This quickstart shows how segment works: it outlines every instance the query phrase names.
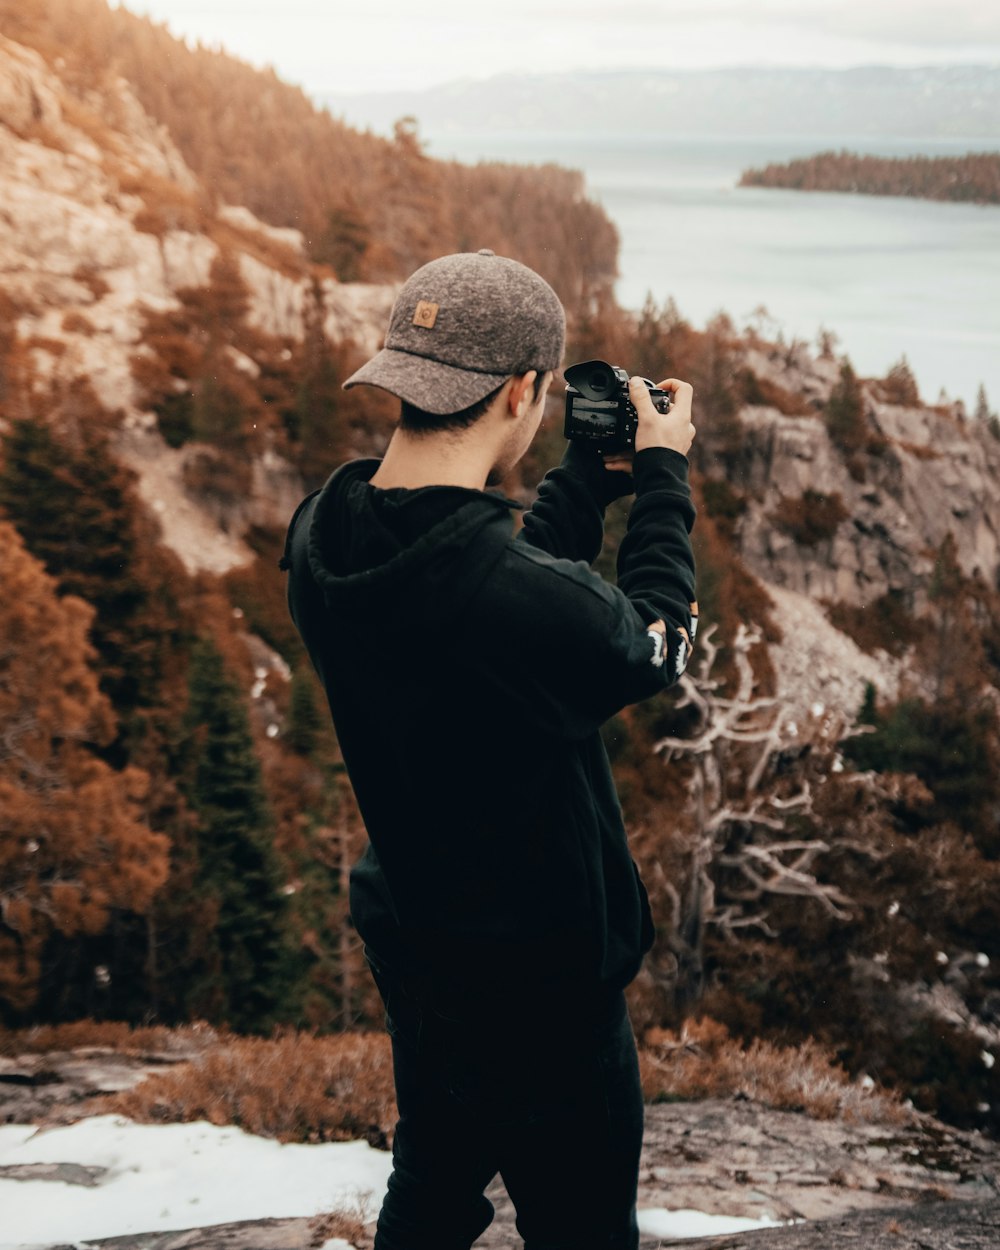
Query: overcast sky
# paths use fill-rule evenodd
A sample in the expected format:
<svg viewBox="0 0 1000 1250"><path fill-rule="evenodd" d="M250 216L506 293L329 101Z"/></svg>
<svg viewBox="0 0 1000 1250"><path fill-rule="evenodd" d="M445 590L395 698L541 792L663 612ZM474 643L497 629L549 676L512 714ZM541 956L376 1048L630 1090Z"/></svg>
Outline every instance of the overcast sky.
<svg viewBox="0 0 1000 1250"><path fill-rule="evenodd" d="M315 93L415 89L464 78L483 78L502 73L638 67L713 67L737 64L846 66L864 64L912 65L965 62L1000 63L1000 0L617 0L355 0L128 0L124 7L166 23L174 34L218 46L258 66L273 65L282 77Z"/></svg>

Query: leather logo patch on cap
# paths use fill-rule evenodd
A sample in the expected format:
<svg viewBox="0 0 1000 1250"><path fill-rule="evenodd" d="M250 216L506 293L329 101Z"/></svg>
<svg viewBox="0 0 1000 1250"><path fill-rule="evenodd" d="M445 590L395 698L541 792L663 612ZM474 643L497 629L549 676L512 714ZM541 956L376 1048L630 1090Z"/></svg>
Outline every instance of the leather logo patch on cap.
<svg viewBox="0 0 1000 1250"><path fill-rule="evenodd" d="M429 329L434 327L439 309L439 304L430 301L420 300L417 304L412 321L413 325Z"/></svg>

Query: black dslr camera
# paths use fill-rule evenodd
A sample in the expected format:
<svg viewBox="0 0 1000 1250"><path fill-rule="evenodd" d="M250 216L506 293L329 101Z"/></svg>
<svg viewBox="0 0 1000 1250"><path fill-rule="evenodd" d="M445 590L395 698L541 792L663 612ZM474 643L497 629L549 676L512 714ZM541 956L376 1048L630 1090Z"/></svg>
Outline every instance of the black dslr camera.
<svg viewBox="0 0 1000 1250"><path fill-rule="evenodd" d="M634 446L637 417L636 410L629 397L628 383L629 377L625 370L600 360L592 360L567 367L564 371L566 383L566 400L564 434L566 438L591 443L604 453L627 451ZM671 398L669 393L658 388L648 379L642 378L654 405L663 413L669 411Z"/></svg>

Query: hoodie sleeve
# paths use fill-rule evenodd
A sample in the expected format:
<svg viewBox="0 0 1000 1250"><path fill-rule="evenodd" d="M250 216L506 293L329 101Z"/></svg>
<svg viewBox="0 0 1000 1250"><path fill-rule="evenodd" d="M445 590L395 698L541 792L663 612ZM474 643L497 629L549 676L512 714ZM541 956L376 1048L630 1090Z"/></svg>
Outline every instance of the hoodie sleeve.
<svg viewBox="0 0 1000 1250"><path fill-rule="evenodd" d="M517 537L517 541L526 543L554 557L593 563L600 551L604 536L604 513L608 503L633 492L633 482L631 474L606 469L596 449L570 440L560 465L548 472L539 487L537 501L525 515L523 527Z"/></svg>
<svg viewBox="0 0 1000 1250"><path fill-rule="evenodd" d="M540 729L573 739L591 734L621 708L666 689L677 681L687 664L694 628L692 613L695 597L694 564L689 535L695 516L687 479L687 459L676 452L658 448L637 453L633 467L637 496L618 558L619 586L606 582L582 562L556 559L526 544L513 542L507 577L492 586L489 605L496 618L482 633L496 633L497 651L485 668L503 688L495 693L516 702L520 715Z"/></svg>
<svg viewBox="0 0 1000 1250"><path fill-rule="evenodd" d="M618 587L629 599L647 624L660 619L676 631L683 631L692 642L697 628L694 558L689 535L696 517L688 480L689 462L680 452L664 448L649 448L636 454L633 470L636 487L636 500L631 511L626 533L618 552Z"/></svg>

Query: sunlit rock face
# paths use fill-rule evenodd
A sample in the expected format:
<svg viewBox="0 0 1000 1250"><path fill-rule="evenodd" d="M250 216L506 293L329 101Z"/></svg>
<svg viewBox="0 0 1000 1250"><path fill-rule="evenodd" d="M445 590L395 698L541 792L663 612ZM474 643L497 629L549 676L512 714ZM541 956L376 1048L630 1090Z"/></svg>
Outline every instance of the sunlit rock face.
<svg viewBox="0 0 1000 1250"><path fill-rule="evenodd" d="M108 409L133 410L133 391L129 359L139 337L142 307L167 307L179 286L204 284L218 247L208 238L185 230L167 230L160 237L136 227L145 200L138 192L145 183L163 182L182 198L195 195L198 185L164 130L149 119L123 82L117 82L101 100L85 103L69 95L38 55L0 37L0 180L6 228L0 234L0 285L18 310L21 337L35 344L34 364L41 376L88 377Z"/></svg>
<svg viewBox="0 0 1000 1250"><path fill-rule="evenodd" d="M734 484L745 495L747 507L737 531L738 548L749 568L765 581L817 600L864 607L890 592L901 596L909 609L922 612L935 553L950 533L955 541L957 560L965 573L995 585L1000 567L1000 443L982 422L965 419L957 407L903 407L880 402L870 384L862 384L867 424L877 448L852 459L831 438L819 407L815 416L788 416L771 407L746 407L741 414L741 442ZM843 517L830 534L813 543L803 542L775 520L782 501L807 501L809 492L838 497ZM825 403L833 384L828 360L811 362L801 352L794 368L773 368L771 378L793 392Z"/></svg>
<svg viewBox="0 0 1000 1250"><path fill-rule="evenodd" d="M221 245L234 254L248 293L247 322L271 336L302 341L308 322L321 325L332 343L352 339L361 351L377 351L395 292L390 286L343 285L308 261L300 231L266 225L241 205L214 205L210 188L201 187L162 125L151 120L123 79L82 99L70 92L53 69L35 52L0 36L0 292L9 299L20 338L30 347L33 369L41 382L88 379L105 409L120 416L119 454L139 473L140 494L159 518L165 539L191 568L221 571L254 558L239 536L248 524L277 523L302 495L299 481L289 467L270 451L254 467L252 495L238 517L214 518L184 493L180 478L185 452L171 452L158 435L154 415L142 411L132 375L132 359L141 346L144 313L178 306L177 292L206 285Z"/></svg>
<svg viewBox="0 0 1000 1250"><path fill-rule="evenodd" d="M240 274L249 289L249 323L277 337L302 340L310 300L332 342L352 338L362 350L376 350L393 296L392 288L340 284L308 263L300 231L266 225L243 206L213 206L210 188L202 188L165 131L146 114L123 79L84 102L69 93L38 54L0 36L0 188L4 207L0 246L0 288L15 301L22 337L35 341L35 364L42 375L88 376L105 406L131 417L137 412L129 360L139 341L144 309L164 309L175 303L177 290L206 285L222 237L237 256Z"/></svg>
<svg viewBox="0 0 1000 1250"><path fill-rule="evenodd" d="M253 558L240 538L249 524L280 523L300 490L296 475L269 449L254 466L252 494L233 516L215 517L183 491L183 467L188 448L173 453L162 443L153 414L143 411L132 377L132 359L142 348L144 313L178 307L178 291L205 286L222 248L234 257L248 293L247 321L275 338L299 341L318 325L332 345L351 340L364 355L380 348L396 287L338 282L329 269L310 263L300 231L263 224L243 205L220 205L189 169L163 126L150 119L122 79L80 98L38 54L0 36L0 294L6 295L38 377L68 383L86 377L107 409L120 417L119 453L139 472L142 495L161 521L164 537L190 567L221 570ZM839 363L831 353L817 358L801 345L781 349L759 342L744 351L747 367L798 398L813 415L789 416L767 406L743 407L731 482L745 504L734 530L735 548L762 582L821 608L830 602L865 607L888 593L899 594L909 611L923 611L935 551L951 532L962 570L995 585L1000 561L1000 444L979 422L963 420L954 409L891 406L865 384L866 423L881 450L852 463L828 434L822 410L838 380ZM841 520L808 543L774 519L784 503L806 508L810 491L837 500ZM809 609L786 598L786 607L819 627ZM252 373L254 362L246 357L236 364Z"/></svg>

